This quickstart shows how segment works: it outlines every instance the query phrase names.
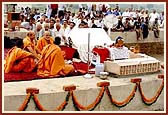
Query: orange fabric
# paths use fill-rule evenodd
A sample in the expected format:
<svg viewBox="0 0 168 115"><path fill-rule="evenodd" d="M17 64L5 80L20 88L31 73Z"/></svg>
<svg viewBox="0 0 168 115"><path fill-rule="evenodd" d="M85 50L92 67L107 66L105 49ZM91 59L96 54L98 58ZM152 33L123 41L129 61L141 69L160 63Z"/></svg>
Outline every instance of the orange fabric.
<svg viewBox="0 0 168 115"><path fill-rule="evenodd" d="M32 54L22 49L15 47L13 47L8 53L6 59L5 58L6 64L5 62L4 69L5 73L14 72L18 72L22 71L26 72L30 72L34 69L36 65L33 58L31 56Z"/></svg>
<svg viewBox="0 0 168 115"><path fill-rule="evenodd" d="M74 69L72 65L66 65L64 61L64 56L63 58L62 52L59 46L52 44L48 44L50 45L45 46L43 50L42 49L41 57L39 61L38 66L37 75L44 77L47 76L52 77L56 77L61 75L66 76L66 75L71 73Z"/></svg>
<svg viewBox="0 0 168 115"><path fill-rule="evenodd" d="M32 42L28 36L27 37L23 39L24 46L24 50L25 48L27 51L27 47L32 47L33 50L35 50L35 41L33 40Z"/></svg>
<svg viewBox="0 0 168 115"><path fill-rule="evenodd" d="M13 72L17 72L21 71L28 72L32 72L35 66L35 63L33 58L28 57L23 59L21 60L23 61L21 61L17 64L14 65L12 69Z"/></svg>
<svg viewBox="0 0 168 115"><path fill-rule="evenodd" d="M45 46L49 44L55 44L52 42L54 42L52 38L50 38L50 39L47 43L47 39L46 41L44 37L41 37L37 42L37 47L41 52Z"/></svg>

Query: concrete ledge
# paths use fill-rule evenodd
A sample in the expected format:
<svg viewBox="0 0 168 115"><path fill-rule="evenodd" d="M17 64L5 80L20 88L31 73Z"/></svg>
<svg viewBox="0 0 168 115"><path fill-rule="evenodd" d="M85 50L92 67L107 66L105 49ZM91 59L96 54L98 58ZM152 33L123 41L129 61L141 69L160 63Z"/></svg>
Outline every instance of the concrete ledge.
<svg viewBox="0 0 168 115"><path fill-rule="evenodd" d="M125 46L129 48L132 46L135 46L137 44L140 46L140 52L143 53L148 54L146 55L157 54L164 54L164 43L162 42L149 42L147 43L125 43Z"/></svg>
<svg viewBox="0 0 168 115"><path fill-rule="evenodd" d="M111 32L110 36L112 40L114 40L115 42L116 37L121 36L124 38L125 46L129 48L131 46L135 46L137 43L140 47L140 52L142 53L149 54L147 55L152 54L164 54L164 40L165 42L164 33L165 33L163 29L161 29L160 32L160 38L155 38L154 35L153 31L149 31L149 34L147 38L146 39L140 38L142 39L141 41L137 41L136 37L136 33L135 31L129 32Z"/></svg>
<svg viewBox="0 0 168 115"><path fill-rule="evenodd" d="M149 31L149 34L147 38L145 39L141 38L142 40L141 41L137 41L136 36L136 32L135 31L127 32L111 32L110 35L111 39L115 41L115 40L118 36L122 36L124 38L124 42L127 43L141 43L156 42L164 42L164 31L162 28L160 31L160 38L155 38L154 35L153 31Z"/></svg>
<svg viewBox="0 0 168 115"><path fill-rule="evenodd" d="M130 77L119 79L120 78L109 77L108 80L102 80L99 78L94 76L92 79L86 79L82 77L84 76L79 76L64 78L55 78L51 79L39 80L19 82L6 82L4 85L4 110L5 112L12 111L17 111L18 109L22 104L26 96L26 95L25 91L27 87L35 87L39 90L39 94L36 94L37 97L42 106L47 110L52 111L59 106L66 100L66 97L68 93L68 91L64 91L63 88L64 86L68 86L68 84L74 84L72 87L77 86L75 91L74 89L74 94L81 105L86 106L94 102L96 98L99 94L101 87L97 87L98 82L100 86L100 82L103 86L108 86L110 93L114 100L115 100L120 103L121 102L128 98L128 97L131 93L136 85L136 83L131 83L131 79L135 78L139 78L133 82L140 82L144 96L148 99L153 98L156 94L158 90L162 83L162 79L158 78L159 74L161 77L161 73L154 73L143 76L145 75L141 75L134 77ZM109 98L106 92L106 90L100 102L94 109L94 111L113 111L111 112L118 111L152 111L159 110L163 112L164 112L165 108L164 101L165 101L164 96L165 90L164 92L164 87L161 93L155 102L150 105L146 105L142 100L141 95L138 89L136 90L135 95L129 103L122 107L118 107L110 102ZM74 104L72 100L72 96L70 96L70 98L64 110L65 111L75 111ZM34 101L31 98L30 101L27 106L26 111L37 111Z"/></svg>

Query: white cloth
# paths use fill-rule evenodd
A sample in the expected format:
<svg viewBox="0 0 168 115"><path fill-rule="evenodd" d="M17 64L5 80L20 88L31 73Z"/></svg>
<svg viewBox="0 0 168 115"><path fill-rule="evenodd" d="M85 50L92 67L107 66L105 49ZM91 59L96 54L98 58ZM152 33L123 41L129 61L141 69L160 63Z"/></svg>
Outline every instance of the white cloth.
<svg viewBox="0 0 168 115"><path fill-rule="evenodd" d="M89 20L88 23L88 27L91 28L93 27L91 26L95 23L92 23L92 20Z"/></svg>
<svg viewBox="0 0 168 115"><path fill-rule="evenodd" d="M116 59L125 59L129 58L129 55L128 48L123 46L124 47L118 48L114 47L110 48L110 51L111 59L115 60Z"/></svg>
<svg viewBox="0 0 168 115"><path fill-rule="evenodd" d="M79 56L82 62L87 63L88 59L88 44L82 44L84 45L79 45L77 49L79 54ZM89 55L89 59L91 62L93 54L91 52L93 48L93 46L91 46L90 50L89 53L90 51Z"/></svg>
<svg viewBox="0 0 168 115"><path fill-rule="evenodd" d="M96 23L97 27L99 27L103 28L104 26L103 19L102 21L100 20L95 20L95 25Z"/></svg>
<svg viewBox="0 0 168 115"><path fill-rule="evenodd" d="M150 22L151 22L155 21L155 18L158 18L159 20L159 14L157 13L150 13L149 18L150 16Z"/></svg>
<svg viewBox="0 0 168 115"><path fill-rule="evenodd" d="M52 11L51 6L51 5L52 4L48 4L47 7L46 15L49 19Z"/></svg>
<svg viewBox="0 0 168 115"><path fill-rule="evenodd" d="M71 27L67 27L65 30L65 37L68 38L69 37L69 33L70 33L72 29L69 28Z"/></svg>
<svg viewBox="0 0 168 115"><path fill-rule="evenodd" d="M124 20L130 16L130 15L129 11L124 11L122 14L123 20L126 21Z"/></svg>
<svg viewBox="0 0 168 115"><path fill-rule="evenodd" d="M42 29L39 31L35 30L34 33L35 31L36 40L38 37L38 39L43 36L43 29Z"/></svg>
<svg viewBox="0 0 168 115"><path fill-rule="evenodd" d="M105 29L99 28L73 28L70 33L69 35L74 45L75 47L76 45L75 49L76 47L80 56L80 58L83 62L87 62L88 58L88 53L87 55L88 49L88 38L89 40L90 51L92 51L93 48L97 45L105 46L103 45L105 44L110 45L114 43L104 30ZM89 38L89 34L90 32L90 36Z"/></svg>
<svg viewBox="0 0 168 115"><path fill-rule="evenodd" d="M63 37L65 37L65 33L63 29L60 29L59 31L56 29L52 30L54 31L54 40L56 36L57 37L60 37L61 39L61 45L64 45L65 41L64 41Z"/></svg>
<svg viewBox="0 0 168 115"><path fill-rule="evenodd" d="M35 30L36 27L34 23L31 27L29 23L30 22L22 22L21 24L21 28L22 27L29 30Z"/></svg>
<svg viewBox="0 0 168 115"><path fill-rule="evenodd" d="M123 17L129 17L130 16L129 11L124 11L122 14Z"/></svg>

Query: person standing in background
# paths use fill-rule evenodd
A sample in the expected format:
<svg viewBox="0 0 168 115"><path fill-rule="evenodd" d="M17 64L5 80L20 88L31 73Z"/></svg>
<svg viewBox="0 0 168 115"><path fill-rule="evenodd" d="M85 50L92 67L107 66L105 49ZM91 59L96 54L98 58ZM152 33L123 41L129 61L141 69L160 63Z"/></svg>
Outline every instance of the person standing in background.
<svg viewBox="0 0 168 115"><path fill-rule="evenodd" d="M160 33L159 28L158 18L156 18L152 26L152 29L154 33L155 38L159 38L159 31Z"/></svg>
<svg viewBox="0 0 168 115"><path fill-rule="evenodd" d="M149 24L148 17L146 17L145 22L143 22L141 27L142 29L143 39L146 39L148 37L149 31Z"/></svg>
<svg viewBox="0 0 168 115"><path fill-rule="evenodd" d="M51 4L51 9L52 9L50 18L51 17L55 17L55 16L58 12L58 4Z"/></svg>
<svg viewBox="0 0 168 115"><path fill-rule="evenodd" d="M137 21L135 21L134 26L134 30L136 31L137 39L137 40L141 40L141 36L142 32L141 27L142 23L141 22L141 18L139 16Z"/></svg>
<svg viewBox="0 0 168 115"><path fill-rule="evenodd" d="M155 21L156 18L159 19L159 15L156 11L155 8L152 13L149 14L149 20L151 27Z"/></svg>

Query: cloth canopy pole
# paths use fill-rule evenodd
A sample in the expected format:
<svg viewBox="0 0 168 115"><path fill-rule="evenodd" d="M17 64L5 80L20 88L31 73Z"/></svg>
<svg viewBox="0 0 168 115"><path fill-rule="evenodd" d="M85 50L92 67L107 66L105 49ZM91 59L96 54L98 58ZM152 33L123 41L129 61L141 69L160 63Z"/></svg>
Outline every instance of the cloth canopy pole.
<svg viewBox="0 0 168 115"><path fill-rule="evenodd" d="M93 76L89 74L90 62L90 33L88 33L88 56L87 65L88 67L87 74L84 75L85 78L92 78Z"/></svg>
<svg viewBox="0 0 168 115"><path fill-rule="evenodd" d="M88 60L87 65L88 63L88 69L87 73L89 73L89 69L90 61L90 33L88 33Z"/></svg>

